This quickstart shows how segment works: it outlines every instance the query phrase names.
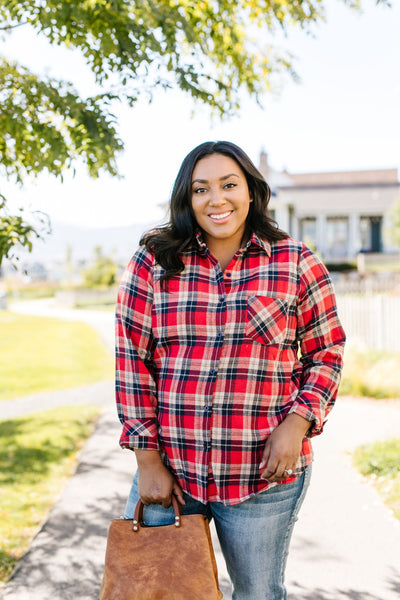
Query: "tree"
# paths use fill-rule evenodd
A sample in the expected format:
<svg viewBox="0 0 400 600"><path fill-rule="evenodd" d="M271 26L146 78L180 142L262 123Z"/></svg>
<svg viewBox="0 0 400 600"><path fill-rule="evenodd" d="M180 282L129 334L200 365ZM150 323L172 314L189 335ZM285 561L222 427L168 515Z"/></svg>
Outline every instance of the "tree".
<svg viewBox="0 0 400 600"><path fill-rule="evenodd" d="M91 176L97 178L102 171L117 175L116 158L124 145L117 132L116 119L112 112L112 105L116 100L125 101L132 107L142 93L151 95L153 88L178 86L195 100L209 105L218 115L229 115L239 107L239 93L244 89L258 101L286 72L295 76L290 55L278 51L269 43L265 43L279 27L285 32L294 25L307 30L324 17L324 0L82 0L0 0L0 32L8 36L17 27L31 27L51 43L79 50L93 73L95 82L101 86L101 94L82 99L71 83L38 76L15 62L0 57L0 174L23 184L28 176L35 176L44 171L61 178L64 170L73 168L77 160L83 160ZM361 0L343 0L351 7L358 7ZM378 3L389 4L388 0L374 0Z"/></svg>
<svg viewBox="0 0 400 600"><path fill-rule="evenodd" d="M94 261L92 265L83 271L84 282L87 287L112 287L116 282L116 274L118 270L118 266L112 259L104 254L101 246L96 246L94 249Z"/></svg>

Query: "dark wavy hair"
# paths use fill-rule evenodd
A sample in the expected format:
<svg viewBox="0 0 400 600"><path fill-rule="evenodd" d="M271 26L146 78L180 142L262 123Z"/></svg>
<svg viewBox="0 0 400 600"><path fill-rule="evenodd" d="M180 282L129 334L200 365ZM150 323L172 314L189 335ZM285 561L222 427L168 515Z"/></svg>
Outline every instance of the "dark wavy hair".
<svg viewBox="0 0 400 600"><path fill-rule="evenodd" d="M196 221L192 207L192 175L197 162L203 158L215 154L222 154L236 161L242 170L246 178L250 196L253 200L250 205L245 228L244 239L248 239L253 232L262 238L271 242L287 238L288 234L278 228L277 223L269 216L268 205L271 194L270 188L260 172L242 149L233 143L224 141L202 143L191 151L183 161L175 181L170 200L170 219L168 223L144 234L139 242L154 254L156 262L162 266L165 271L161 278L162 282L180 273L185 267L179 255L185 250L190 247L194 240L194 232L200 228Z"/></svg>

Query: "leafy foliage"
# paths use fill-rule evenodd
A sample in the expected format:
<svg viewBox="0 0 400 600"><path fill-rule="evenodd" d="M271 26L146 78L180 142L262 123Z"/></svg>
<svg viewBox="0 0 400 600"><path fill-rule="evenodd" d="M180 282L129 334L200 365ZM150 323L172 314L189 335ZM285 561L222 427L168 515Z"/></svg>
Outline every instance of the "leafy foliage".
<svg viewBox="0 0 400 600"><path fill-rule="evenodd" d="M278 56L268 44L258 43L248 35L249 23L272 32L277 25L284 29L296 23L305 28L323 16L321 0L306 0L302 2L290 2L283 0L260 2L256 0L202 0L195 2L184 0L88 0L81 2L74 0L51 0L45 3L41 0L20 2L6 1L0 3L0 16L9 28L22 24L28 24L34 27L52 43L78 48L84 55L98 83L104 84L112 74L118 74L118 81L125 89L125 97L134 103L144 83L148 90L153 85L171 86L175 83L193 96L217 108L222 113L238 106L238 89L243 85L250 93L258 94L268 88L271 75L274 71L290 68L289 57Z"/></svg>
<svg viewBox="0 0 400 600"><path fill-rule="evenodd" d="M87 287L110 287L116 284L116 274L119 266L113 261L113 259L105 255L101 247L102 246L96 246L94 250L95 257L92 266L83 271L84 282Z"/></svg>
<svg viewBox="0 0 400 600"><path fill-rule="evenodd" d="M155 85L170 86L176 84L194 97L214 107L222 114L236 109L239 104L239 90L243 87L251 94L257 96L269 89L273 74L291 71L291 55L275 51L269 41L277 27L285 31L296 26L307 29L325 16L323 0L198 0L87 0L27 0L23 1L3 0L0 4L0 19L4 22L3 31L24 24L32 26L52 43L78 49L82 52L98 83L103 85L115 74L119 92L134 103L144 87L149 90ZM359 7L359 0L345 0L351 7Z"/></svg>
<svg viewBox="0 0 400 600"><path fill-rule="evenodd" d="M7 210L5 197L0 194L0 266L4 257L16 260L17 258L14 253L16 247L26 247L31 252L33 245L33 241L45 233L50 231L50 225L47 216L39 211L36 211L30 215L34 222L33 224L25 219L22 209L21 208L18 215L10 215Z"/></svg>
<svg viewBox="0 0 400 600"><path fill-rule="evenodd" d="M124 146L118 135L111 105L115 100L123 100L132 106L143 92L151 95L156 87L177 87L186 92L194 99L210 106L216 114L230 115L239 108L241 89L258 100L287 74L295 77L292 55L274 48L270 40L277 29L285 31L296 26L307 30L324 17L324 0L22 0L0 0L0 31L7 35L20 26L32 28L51 43L80 51L101 90L100 94L85 99L80 97L71 83L39 77L21 65L0 58L0 173L23 184L27 175L35 176L44 171L60 177L65 169L72 169L77 159L83 159L91 176L98 177L102 170L117 175L116 157ZM344 0L351 7L358 8L361 0ZM372 0L379 4L389 4L388 0Z"/></svg>
<svg viewBox="0 0 400 600"><path fill-rule="evenodd" d="M82 100L69 83L41 79L22 66L0 59L0 165L6 176L14 176L18 182L22 183L26 175L36 175L46 170L56 176L61 175L64 169L71 167L73 160L79 157L86 162L90 175L97 177L101 168L106 168L113 176L117 173L115 158L117 152L122 148L122 143L117 136L113 116L103 112L105 99L98 97Z"/></svg>

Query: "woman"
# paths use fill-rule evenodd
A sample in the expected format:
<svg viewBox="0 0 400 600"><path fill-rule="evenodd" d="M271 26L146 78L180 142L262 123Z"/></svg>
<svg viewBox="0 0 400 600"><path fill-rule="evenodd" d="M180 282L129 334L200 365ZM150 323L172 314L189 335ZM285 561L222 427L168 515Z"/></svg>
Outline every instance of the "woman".
<svg viewBox="0 0 400 600"><path fill-rule="evenodd" d="M168 523L172 493L183 506L183 513L203 513L215 519L216 528L233 586L233 600L280 600L286 598L284 572L292 529L309 483L312 458L311 437L321 433L326 416L334 404L340 377L345 336L336 313L335 300L329 275L320 260L302 243L289 238L268 215L269 186L242 149L229 142L207 142L193 149L183 161L172 192L169 224L145 234L123 277L117 305L117 405L123 428L120 445L135 450L138 468L124 515L130 519L139 496L145 505L145 521L152 526Z"/></svg>

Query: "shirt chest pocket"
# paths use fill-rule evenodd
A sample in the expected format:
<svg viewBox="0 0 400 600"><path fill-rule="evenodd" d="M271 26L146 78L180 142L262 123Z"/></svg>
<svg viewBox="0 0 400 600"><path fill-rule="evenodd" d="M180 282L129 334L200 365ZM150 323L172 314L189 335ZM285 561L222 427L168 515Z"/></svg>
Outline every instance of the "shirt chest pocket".
<svg viewBox="0 0 400 600"><path fill-rule="evenodd" d="M245 325L245 335L255 341L263 345L276 344L281 344L286 341L289 333L288 323L289 313L288 303L284 299L265 296L247 296L247 319Z"/></svg>

